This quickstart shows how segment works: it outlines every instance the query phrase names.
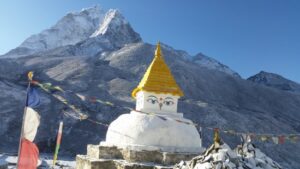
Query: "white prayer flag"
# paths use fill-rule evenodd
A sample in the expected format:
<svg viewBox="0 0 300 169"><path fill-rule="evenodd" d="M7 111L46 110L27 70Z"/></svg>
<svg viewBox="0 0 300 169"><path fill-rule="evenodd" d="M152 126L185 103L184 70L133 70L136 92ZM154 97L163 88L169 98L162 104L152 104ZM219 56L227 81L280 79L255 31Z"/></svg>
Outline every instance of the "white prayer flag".
<svg viewBox="0 0 300 169"><path fill-rule="evenodd" d="M34 139L36 135L38 127L40 123L40 116L36 111L29 107L26 107L25 118L24 123L23 134L23 138L25 138L30 141L33 142Z"/></svg>

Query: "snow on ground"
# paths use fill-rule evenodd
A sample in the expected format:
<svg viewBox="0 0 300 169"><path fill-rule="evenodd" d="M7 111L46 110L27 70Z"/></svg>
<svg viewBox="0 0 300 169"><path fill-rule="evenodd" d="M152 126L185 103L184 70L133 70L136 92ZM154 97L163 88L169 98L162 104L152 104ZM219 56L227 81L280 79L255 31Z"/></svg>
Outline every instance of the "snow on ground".
<svg viewBox="0 0 300 169"><path fill-rule="evenodd" d="M47 154L42 154L40 155L41 165L37 168L40 169L50 169L48 168L55 169L75 169L76 163L75 159L73 159L69 157L63 157L59 160L57 162L55 166L53 168L52 162L53 164L53 158L51 155ZM17 160L17 156L15 156L0 154L0 167L2 163L3 164L8 163L8 169L15 169L16 167Z"/></svg>
<svg viewBox="0 0 300 169"><path fill-rule="evenodd" d="M205 151L202 155L198 156L187 162L183 161L175 166L176 169L224 169L222 168L231 169L282 169L282 167L277 163L263 153L251 143L247 143L243 145L239 146L233 150L225 143L220 144L222 145L213 145Z"/></svg>

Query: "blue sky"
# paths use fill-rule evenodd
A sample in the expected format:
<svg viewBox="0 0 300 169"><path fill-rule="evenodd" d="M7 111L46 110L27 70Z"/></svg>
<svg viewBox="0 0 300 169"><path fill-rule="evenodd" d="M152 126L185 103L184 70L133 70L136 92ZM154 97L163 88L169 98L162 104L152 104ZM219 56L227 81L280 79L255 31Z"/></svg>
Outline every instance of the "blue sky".
<svg viewBox="0 0 300 169"><path fill-rule="evenodd" d="M185 50L194 55L200 52L214 58L227 65L240 74L245 78L257 73L261 70L277 73L295 81L300 82L300 1L296 0L193 0L111 0L11 0L0 2L0 55L19 45L23 40L31 35L49 27L68 12L75 11L98 4L105 9L114 8L118 8L131 24L136 31L140 34L145 42L155 43L159 40L177 49Z"/></svg>

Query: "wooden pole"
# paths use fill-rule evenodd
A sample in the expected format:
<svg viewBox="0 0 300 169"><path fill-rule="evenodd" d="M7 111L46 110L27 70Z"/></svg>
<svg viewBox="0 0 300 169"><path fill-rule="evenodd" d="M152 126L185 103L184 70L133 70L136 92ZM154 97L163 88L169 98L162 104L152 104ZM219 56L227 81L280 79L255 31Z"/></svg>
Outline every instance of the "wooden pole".
<svg viewBox="0 0 300 169"><path fill-rule="evenodd" d="M54 155L53 160L53 167L55 166L58 155L58 152L60 147L62 135L63 125L63 121L61 121L59 125L59 128L57 136L56 146Z"/></svg>

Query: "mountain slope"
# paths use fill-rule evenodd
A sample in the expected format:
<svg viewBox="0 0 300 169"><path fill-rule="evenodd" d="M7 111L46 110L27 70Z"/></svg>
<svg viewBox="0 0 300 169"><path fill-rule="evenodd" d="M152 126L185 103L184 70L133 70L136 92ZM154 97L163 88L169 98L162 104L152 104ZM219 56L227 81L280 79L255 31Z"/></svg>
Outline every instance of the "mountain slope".
<svg viewBox="0 0 300 169"><path fill-rule="evenodd" d="M200 65L209 69L217 70L223 72L227 73L228 74L236 77L240 77L240 75L236 72L232 70L227 66L221 63L214 59L202 54L203 53L200 53L192 57L193 62L194 62Z"/></svg>
<svg viewBox="0 0 300 169"><path fill-rule="evenodd" d="M264 71L262 71L257 74L246 79L255 83L260 84L274 88L281 90L293 92L298 93L300 93L300 84L297 83L287 79L279 75L273 73L269 73Z"/></svg>

